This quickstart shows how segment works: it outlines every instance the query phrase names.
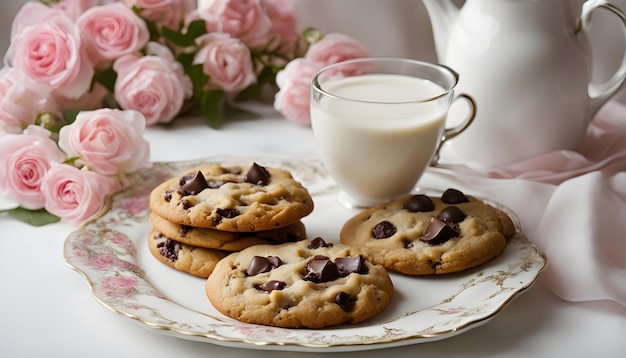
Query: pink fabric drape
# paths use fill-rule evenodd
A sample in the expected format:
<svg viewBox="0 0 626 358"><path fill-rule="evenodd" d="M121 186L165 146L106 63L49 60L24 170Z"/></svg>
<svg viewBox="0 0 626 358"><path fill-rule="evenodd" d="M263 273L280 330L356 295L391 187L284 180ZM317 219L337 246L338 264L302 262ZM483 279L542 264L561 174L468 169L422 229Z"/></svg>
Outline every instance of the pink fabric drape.
<svg viewBox="0 0 626 358"><path fill-rule="evenodd" d="M626 306L626 105L613 101L607 103L598 113L589 128L579 151L557 151L495 169L471 168L455 164L451 169L436 168L432 170L454 181L476 194L495 199L513 210L519 216L523 231L548 257L548 266L540 282L564 299L573 301L612 300Z"/></svg>

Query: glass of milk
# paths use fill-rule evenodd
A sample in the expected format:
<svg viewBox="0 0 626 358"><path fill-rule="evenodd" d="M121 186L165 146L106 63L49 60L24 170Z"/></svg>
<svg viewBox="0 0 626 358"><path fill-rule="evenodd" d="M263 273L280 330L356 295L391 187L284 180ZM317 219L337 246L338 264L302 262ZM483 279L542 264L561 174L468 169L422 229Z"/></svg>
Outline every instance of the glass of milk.
<svg viewBox="0 0 626 358"><path fill-rule="evenodd" d="M426 168L437 161L439 149L444 142L462 132L473 120L475 113L475 104L471 97L465 94L454 95L454 89L458 81L458 74L449 68L441 65L408 59L390 58L366 58L342 62L327 67L318 72L313 79L311 95L311 124L324 165L341 189L339 196L340 201L348 207L371 207L411 193ZM469 114L465 120L450 128L446 128L446 118L452 102L458 98L464 98L470 105Z"/></svg>

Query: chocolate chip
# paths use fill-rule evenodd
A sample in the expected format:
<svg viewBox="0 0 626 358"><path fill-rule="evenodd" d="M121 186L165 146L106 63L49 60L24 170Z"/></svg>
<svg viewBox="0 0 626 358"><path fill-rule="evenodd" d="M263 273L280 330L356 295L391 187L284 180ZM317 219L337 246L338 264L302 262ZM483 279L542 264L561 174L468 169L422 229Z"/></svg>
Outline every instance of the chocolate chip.
<svg viewBox="0 0 626 358"><path fill-rule="evenodd" d="M196 195L208 187L207 182L204 176L201 171L198 171L191 177L187 175L181 178L180 183L181 188L186 195Z"/></svg>
<svg viewBox="0 0 626 358"><path fill-rule="evenodd" d="M445 191L442 195L442 200L444 203L451 204L456 204L460 203L469 202L469 200L465 195L464 193L458 190L450 188Z"/></svg>
<svg viewBox="0 0 626 358"><path fill-rule="evenodd" d="M260 256L254 256L251 260L249 265L246 271L246 276L254 276L265 272L269 272L272 268L271 262L264 257Z"/></svg>
<svg viewBox="0 0 626 358"><path fill-rule="evenodd" d="M181 225L179 230L179 234L183 237L185 237L186 236L188 232L192 230L192 227L187 225Z"/></svg>
<svg viewBox="0 0 626 358"><path fill-rule="evenodd" d="M335 259L335 263L338 269L340 277L345 277L352 273L362 273L360 274L366 273L367 269L367 265L365 267L363 258L359 255L360 256L356 256L340 257Z"/></svg>
<svg viewBox="0 0 626 358"><path fill-rule="evenodd" d="M183 198L181 201L182 208L186 210L194 206L194 201L187 198Z"/></svg>
<svg viewBox="0 0 626 358"><path fill-rule="evenodd" d="M159 249L159 253L164 257L173 262L177 261L178 257L178 253L181 248L181 244L168 238L165 242L157 244L157 248Z"/></svg>
<svg viewBox="0 0 626 358"><path fill-rule="evenodd" d="M456 206L448 206L439 213L437 217L441 220L447 224L461 223L466 217L466 214L462 211Z"/></svg>
<svg viewBox="0 0 626 358"><path fill-rule="evenodd" d="M419 195L414 195L409 199L403 203L402 207L407 210L411 212L429 212L434 210L435 206L431 198L427 196L422 194L417 194Z"/></svg>
<svg viewBox="0 0 626 358"><path fill-rule="evenodd" d="M244 180L249 183L257 185L266 185L269 183L271 175L267 169L261 166L254 162L253 164L246 174Z"/></svg>
<svg viewBox="0 0 626 358"><path fill-rule="evenodd" d="M435 217L431 217L430 223L426 228L420 240L427 243L431 245L435 245L440 244L454 237L458 236L457 232L441 220Z"/></svg>
<svg viewBox="0 0 626 358"><path fill-rule="evenodd" d="M238 210L234 208L229 209L225 209L217 208L216 211L217 215L223 218L233 218L239 216L240 214Z"/></svg>
<svg viewBox="0 0 626 358"><path fill-rule="evenodd" d="M274 290L281 290L285 288L286 287L286 283L282 281L275 280L271 280L263 284L254 284L254 287L259 290L265 291L266 292L270 292Z"/></svg>
<svg viewBox="0 0 626 358"><path fill-rule="evenodd" d="M307 261L306 266L306 274L302 280L311 281L315 283L320 283L332 281L340 277L338 268L336 264L331 261L328 257L320 255L316 255Z"/></svg>
<svg viewBox="0 0 626 358"><path fill-rule="evenodd" d="M395 234L397 230L393 224L388 221L380 221L372 230L372 234L375 239L384 239L390 237Z"/></svg>
<svg viewBox="0 0 626 358"><path fill-rule="evenodd" d="M280 258L273 256L264 257L260 256L254 256L251 260L249 266L246 271L246 276L254 276L263 273L271 271L273 269L278 267L282 265L282 261Z"/></svg>
<svg viewBox="0 0 626 358"><path fill-rule="evenodd" d="M342 291L341 291L336 295L335 299L335 303L339 305L345 312L349 312L353 309L357 299L354 297Z"/></svg>
<svg viewBox="0 0 626 358"><path fill-rule="evenodd" d="M163 199L168 202L170 202L171 201L174 190L170 189L167 189L163 194Z"/></svg>
<svg viewBox="0 0 626 358"><path fill-rule="evenodd" d="M267 256L266 258L271 264L273 269L281 266L283 263L281 259L279 257L275 256Z"/></svg>
<svg viewBox="0 0 626 358"><path fill-rule="evenodd" d="M311 249L324 248L328 247L332 247L334 245L331 243L326 243L321 237L317 237L311 241L307 246L307 248Z"/></svg>
<svg viewBox="0 0 626 358"><path fill-rule="evenodd" d="M179 186L181 186L181 187L187 182L191 180L195 175L195 173L190 173L186 174L179 179Z"/></svg>

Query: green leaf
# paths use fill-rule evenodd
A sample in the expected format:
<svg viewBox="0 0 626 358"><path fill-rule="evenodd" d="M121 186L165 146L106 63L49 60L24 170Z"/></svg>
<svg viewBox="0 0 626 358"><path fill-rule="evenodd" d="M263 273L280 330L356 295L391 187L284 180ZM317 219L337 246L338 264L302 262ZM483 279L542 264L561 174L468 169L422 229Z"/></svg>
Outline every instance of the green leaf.
<svg viewBox="0 0 626 358"><path fill-rule="evenodd" d="M209 76L204 73L202 64L187 66L186 71L192 82L194 93L194 97L199 104L200 110L203 116L204 122L209 126L216 129L222 126L223 122L222 110L223 110L225 100L225 92L222 90L206 90L205 86L208 82Z"/></svg>
<svg viewBox="0 0 626 358"><path fill-rule="evenodd" d="M196 20L191 23L188 27L186 32L177 31L166 27L161 27L161 33L164 38L170 42L178 46L183 47L187 47L195 45L195 40L199 37L207 33L205 24L204 20Z"/></svg>
<svg viewBox="0 0 626 358"><path fill-rule="evenodd" d="M200 104L200 108L204 118L204 122L209 126L216 129L222 126L223 122L222 111L224 105L224 101L225 93L223 90L210 90L206 91L203 91L199 99Z"/></svg>
<svg viewBox="0 0 626 358"><path fill-rule="evenodd" d="M69 109L71 110L67 110L62 113L64 119L66 124L71 124L74 122L75 122L77 115L83 110L79 109Z"/></svg>
<svg viewBox="0 0 626 358"><path fill-rule="evenodd" d="M199 101L202 96L202 92L204 92L204 87L208 82L209 76L204 73L202 64L198 64L196 65L192 65L185 68L185 72L187 73L190 78L192 82L194 93L194 95Z"/></svg>
<svg viewBox="0 0 626 358"><path fill-rule="evenodd" d="M152 21L146 20L148 19L143 18L148 28L150 41L158 42L161 36L158 26Z"/></svg>
<svg viewBox="0 0 626 358"><path fill-rule="evenodd" d="M22 208L16 208L14 209L8 210L9 215L15 219L34 226L42 226L53 223L59 222L60 218L56 216L51 214L44 209L36 210L30 210Z"/></svg>
<svg viewBox="0 0 626 358"><path fill-rule="evenodd" d="M194 53L187 53L183 52L176 56L177 63L178 62L182 65L184 70L188 73L190 68L192 65L195 55Z"/></svg>
<svg viewBox="0 0 626 358"><path fill-rule="evenodd" d="M190 23L187 29L187 35L195 39L201 36L206 34L207 32L206 24L204 20L195 20Z"/></svg>
<svg viewBox="0 0 626 358"><path fill-rule="evenodd" d="M224 116L230 119L247 120L251 120L258 119L262 118L262 115L240 107L234 107L225 103L223 111Z"/></svg>
<svg viewBox="0 0 626 358"><path fill-rule="evenodd" d="M247 101L257 99L261 97L262 91L262 86L257 83L256 83L249 86L243 90L239 93L237 95L236 99L239 101Z"/></svg>
<svg viewBox="0 0 626 358"><path fill-rule="evenodd" d="M110 68L103 70L95 72L94 76L94 80L104 86L109 92L114 93L115 83L117 78L117 74L111 66Z"/></svg>
<svg viewBox="0 0 626 358"><path fill-rule="evenodd" d="M162 36L168 41L178 46L187 47L193 45L194 43L193 39L189 39L186 35L180 32L171 29L167 27L162 27L161 32Z"/></svg>

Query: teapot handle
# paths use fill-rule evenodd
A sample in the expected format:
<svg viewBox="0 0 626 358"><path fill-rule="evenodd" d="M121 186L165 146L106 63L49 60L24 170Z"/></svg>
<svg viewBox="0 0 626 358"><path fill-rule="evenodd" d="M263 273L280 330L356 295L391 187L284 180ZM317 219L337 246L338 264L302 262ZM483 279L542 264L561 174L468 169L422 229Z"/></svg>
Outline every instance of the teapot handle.
<svg viewBox="0 0 626 358"><path fill-rule="evenodd" d="M604 103L620 89L623 87L626 77L626 49L620 66L610 79L601 83L593 83L589 84L588 91L590 99L590 112L592 115L596 113ZM589 0L583 4L580 21L577 28L576 33L586 30L588 26L592 12L599 8L606 9L620 18L624 35L626 40L626 14L620 8L604 0ZM588 116L591 118L594 116Z"/></svg>

